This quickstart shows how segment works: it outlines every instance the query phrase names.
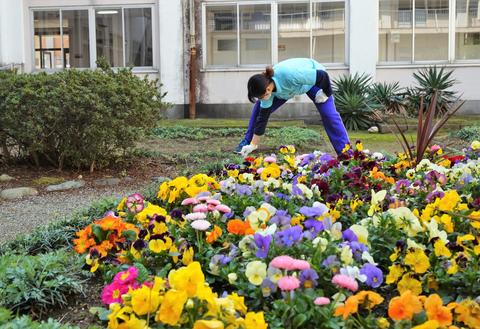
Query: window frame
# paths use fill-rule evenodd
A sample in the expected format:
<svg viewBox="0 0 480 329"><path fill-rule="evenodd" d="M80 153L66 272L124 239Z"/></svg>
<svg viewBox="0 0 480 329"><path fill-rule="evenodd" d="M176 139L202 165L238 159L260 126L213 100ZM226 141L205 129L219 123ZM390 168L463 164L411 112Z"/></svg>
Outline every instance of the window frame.
<svg viewBox="0 0 480 329"><path fill-rule="evenodd" d="M201 40L203 49L202 52L202 67L201 71L250 71L265 67L265 65L274 64L278 63L278 5L284 3L307 3L310 11L310 22L313 16L313 3L319 3L340 2L344 4L345 13L344 30L345 28L344 63L321 63L330 68L348 68L349 64L349 0L263 0L241 1L218 1L213 0L202 2L201 13L201 31L202 35ZM240 64L240 6L245 5L255 5L258 4L270 4L271 20L271 63L255 64ZM207 19L206 14L208 6L235 6L237 17L237 65L208 65L208 52L207 50L210 45L207 36ZM310 59L313 53L313 32L310 25L310 45L309 43Z"/></svg>
<svg viewBox="0 0 480 329"><path fill-rule="evenodd" d="M377 35L378 41L377 40L378 48L376 68L391 67L421 67L427 65L438 65L459 66L471 64L476 65L480 65L480 58L478 59L460 60L455 58L456 56L456 16L457 0L449 0L448 6L449 10L448 21L448 39L447 60L433 60L421 61L415 60L415 26L416 22L415 19L416 15L415 10L416 10L415 5L417 0L412 0L412 45L410 61L379 61L380 47L380 42L379 38L380 32L380 28L378 27ZM378 9L377 16L377 22L380 18Z"/></svg>
<svg viewBox="0 0 480 329"><path fill-rule="evenodd" d="M97 57L96 32L96 10L119 8L121 9L122 21L123 64L123 66L115 67L111 68L116 69L125 68L126 58L125 29L125 9L151 9L152 43L152 66L136 66L132 67L133 73L143 73L158 72L159 59L157 58L159 53L158 44L158 21L156 13L156 5L151 3L139 4L117 4L113 3L102 5L88 5L70 6L66 5L52 6L37 6L29 7L30 35L31 54L30 56L32 71L38 72L42 71L49 72L55 72L70 69L65 67L49 69L43 68L37 68L35 64L35 32L34 13L42 11L58 11L60 16L61 49L62 51L62 66L64 66L63 28L63 18L62 11L87 10L88 14L89 38L89 47L90 67L76 68L72 67L72 69L85 70L98 68L96 63Z"/></svg>

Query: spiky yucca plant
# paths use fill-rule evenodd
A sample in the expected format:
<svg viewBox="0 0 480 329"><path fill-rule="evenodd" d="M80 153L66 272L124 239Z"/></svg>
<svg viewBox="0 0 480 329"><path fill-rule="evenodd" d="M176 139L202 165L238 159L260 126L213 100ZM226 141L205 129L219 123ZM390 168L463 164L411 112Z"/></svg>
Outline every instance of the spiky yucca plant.
<svg viewBox="0 0 480 329"><path fill-rule="evenodd" d="M453 71L446 71L444 67L431 66L420 70L412 75L416 81L416 86L407 89L408 100L410 105L410 110L411 114L416 115L417 111L420 107L421 100L422 98L426 109L433 99L433 96L436 92L436 117L448 111L449 107L458 100L456 91L448 90L458 82L452 77Z"/></svg>
<svg viewBox="0 0 480 329"><path fill-rule="evenodd" d="M390 83L384 82L377 82L372 84L370 89L370 93L373 98L377 103L381 105L380 111L382 115L406 115L404 93L404 89L400 86L399 82L394 82Z"/></svg>

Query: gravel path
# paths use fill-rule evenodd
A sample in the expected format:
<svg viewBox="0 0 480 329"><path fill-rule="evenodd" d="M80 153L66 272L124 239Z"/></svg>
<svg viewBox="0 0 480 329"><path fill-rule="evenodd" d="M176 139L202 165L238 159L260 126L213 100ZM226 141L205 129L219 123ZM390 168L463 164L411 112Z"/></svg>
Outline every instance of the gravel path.
<svg viewBox="0 0 480 329"><path fill-rule="evenodd" d="M39 226L47 224L56 220L60 220L70 215L77 210L87 207L93 203L107 197L113 197L120 198L130 194L141 190L144 185L130 184L127 186L119 186L100 188L92 188L87 186L76 190L57 192L44 193L36 196L26 197L20 200L10 201L0 200L0 244L13 239L18 235L27 233Z"/></svg>

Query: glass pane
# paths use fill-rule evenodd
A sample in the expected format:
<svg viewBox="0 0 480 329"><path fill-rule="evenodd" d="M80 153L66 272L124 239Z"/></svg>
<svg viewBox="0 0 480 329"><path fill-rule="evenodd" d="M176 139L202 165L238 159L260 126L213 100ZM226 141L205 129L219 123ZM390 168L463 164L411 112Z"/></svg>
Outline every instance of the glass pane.
<svg viewBox="0 0 480 329"><path fill-rule="evenodd" d="M152 19L151 8L135 8L133 9L125 9L124 15L125 19L125 34L126 56L126 66L153 66L153 56L152 49L153 51L152 38Z"/></svg>
<svg viewBox="0 0 480 329"><path fill-rule="evenodd" d="M480 4L479 6L480 1L476 0L457 0L456 15L456 59L480 59Z"/></svg>
<svg viewBox="0 0 480 329"><path fill-rule="evenodd" d="M44 69L63 68L62 59L60 28L60 15L59 11L34 11L34 34L35 56L35 68L40 69Z"/></svg>
<svg viewBox="0 0 480 329"><path fill-rule="evenodd" d="M310 18L309 2L303 3L280 3L278 7L278 60L281 61L289 58L300 57L310 57L310 39L309 16Z"/></svg>
<svg viewBox="0 0 480 329"><path fill-rule="evenodd" d="M207 55L207 65L237 65L237 13L236 6L207 6L206 11L206 19Z"/></svg>
<svg viewBox="0 0 480 329"><path fill-rule="evenodd" d="M345 63L345 2L329 2L313 3L312 6L313 15L312 20L313 46L313 58L322 63Z"/></svg>
<svg viewBox="0 0 480 329"><path fill-rule="evenodd" d="M83 68L90 67L89 42L89 35L88 12L87 10L66 10L62 12L63 34L63 44L65 56L65 61L64 66L67 68L72 67Z"/></svg>
<svg viewBox="0 0 480 329"><path fill-rule="evenodd" d="M415 61L436 60L448 60L448 35L449 13L449 0L415 0L415 43L414 47L415 55Z"/></svg>
<svg viewBox="0 0 480 329"><path fill-rule="evenodd" d="M413 27L412 23L413 17L412 0L381 0L379 4L379 62L388 62L411 61L412 57L412 43Z"/></svg>
<svg viewBox="0 0 480 329"><path fill-rule="evenodd" d="M112 67L120 67L124 66L123 52L123 48L122 44L123 40L122 35L122 10L118 8L116 9L100 9L96 10L96 37L97 57L105 57Z"/></svg>
<svg viewBox="0 0 480 329"><path fill-rule="evenodd" d="M269 4L260 4L256 5L240 5L240 65L251 64L266 64L271 63L271 13Z"/></svg>

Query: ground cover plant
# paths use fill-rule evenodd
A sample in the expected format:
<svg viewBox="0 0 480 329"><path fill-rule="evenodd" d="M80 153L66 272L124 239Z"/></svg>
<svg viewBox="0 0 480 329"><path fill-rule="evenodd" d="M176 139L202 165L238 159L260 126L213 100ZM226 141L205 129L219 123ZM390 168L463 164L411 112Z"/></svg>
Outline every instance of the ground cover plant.
<svg viewBox="0 0 480 329"><path fill-rule="evenodd" d="M199 174L188 177L180 176L161 184L155 196L129 195L109 212L78 231L74 241L75 251L85 257L86 265L92 272L100 273L105 281L101 299L105 307L92 309L109 328L145 326L156 328L385 328L437 328L453 326L475 328L480 325L480 307L475 299L480 293L479 276L480 187L478 183L480 143L475 141L463 154L444 155L442 148L435 145L426 149L423 160L415 163L405 154L390 156L364 150L361 142L346 147L338 159L321 152L298 154L293 146L283 146L277 152L244 159L225 165L223 172L216 177Z"/></svg>

